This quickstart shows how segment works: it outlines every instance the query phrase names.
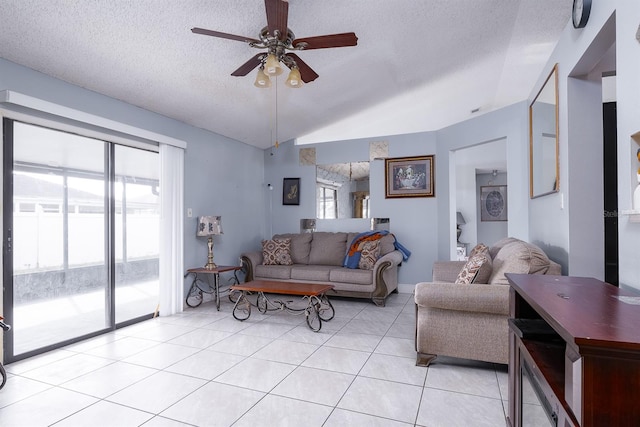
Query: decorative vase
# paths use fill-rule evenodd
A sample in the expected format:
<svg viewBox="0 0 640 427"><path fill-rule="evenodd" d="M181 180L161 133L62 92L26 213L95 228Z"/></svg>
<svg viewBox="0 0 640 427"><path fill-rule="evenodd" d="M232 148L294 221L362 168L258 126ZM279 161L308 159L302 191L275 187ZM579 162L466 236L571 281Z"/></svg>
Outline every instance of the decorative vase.
<svg viewBox="0 0 640 427"><path fill-rule="evenodd" d="M633 198L633 209L636 211L640 211L640 173L638 173L637 176L638 180L638 184L635 189L634 191Z"/></svg>

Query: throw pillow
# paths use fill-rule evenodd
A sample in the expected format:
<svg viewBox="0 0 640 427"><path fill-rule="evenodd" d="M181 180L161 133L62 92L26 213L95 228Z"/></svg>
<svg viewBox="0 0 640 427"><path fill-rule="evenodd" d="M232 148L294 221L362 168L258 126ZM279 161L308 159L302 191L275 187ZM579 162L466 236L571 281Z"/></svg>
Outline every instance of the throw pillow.
<svg viewBox="0 0 640 427"><path fill-rule="evenodd" d="M465 265L458 275L455 282L457 284L471 284L476 277L481 267L487 262L488 256L488 251L486 252L483 251L475 254L469 258Z"/></svg>
<svg viewBox="0 0 640 427"><path fill-rule="evenodd" d="M262 241L263 263L265 265L291 265L293 264L290 251L291 239L275 239L273 240L266 240Z"/></svg>
<svg viewBox="0 0 640 427"><path fill-rule="evenodd" d="M468 255L469 259L470 258L476 254L479 253L486 251L489 252L489 248L484 244L483 243L479 243L474 247Z"/></svg>
<svg viewBox="0 0 640 427"><path fill-rule="evenodd" d="M358 266L359 269L368 270L372 270L375 264L380 256L380 243L378 239L374 241L366 241L362 243L359 247L361 254Z"/></svg>

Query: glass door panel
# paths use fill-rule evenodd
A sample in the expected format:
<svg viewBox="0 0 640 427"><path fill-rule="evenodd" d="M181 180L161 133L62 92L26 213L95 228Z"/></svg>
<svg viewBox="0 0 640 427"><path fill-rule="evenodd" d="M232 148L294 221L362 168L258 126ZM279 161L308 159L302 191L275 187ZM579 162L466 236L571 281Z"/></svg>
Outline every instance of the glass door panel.
<svg viewBox="0 0 640 427"><path fill-rule="evenodd" d="M115 170L115 254L116 261L115 272L115 313L116 323L120 323L153 313L156 309L159 301L159 241L160 227L159 182L159 157L158 153L116 145L114 158Z"/></svg>
<svg viewBox="0 0 640 427"><path fill-rule="evenodd" d="M109 281L105 240L107 225L106 205L105 142L13 121L13 270L12 275L13 285L13 354L18 355L30 352L104 329L109 325L105 301Z"/></svg>

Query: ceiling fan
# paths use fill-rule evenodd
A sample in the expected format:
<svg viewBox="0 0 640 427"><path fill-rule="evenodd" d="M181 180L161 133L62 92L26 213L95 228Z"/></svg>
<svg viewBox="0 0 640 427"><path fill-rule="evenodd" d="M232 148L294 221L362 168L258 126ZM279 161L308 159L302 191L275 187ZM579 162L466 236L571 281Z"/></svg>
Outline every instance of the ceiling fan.
<svg viewBox="0 0 640 427"><path fill-rule="evenodd" d="M254 56L232 73L231 76L245 76L255 68L259 67L255 85L259 87L270 87L269 76L282 74L281 62L291 70L287 79L286 84L291 87L300 87L302 82L307 83L315 80L319 75L292 51L353 46L357 45L357 38L354 32L301 38L296 40L294 33L287 27L288 15L288 0L265 0L267 26L260 31L258 39L194 27L190 30L194 33L239 41L247 43L252 47L268 50Z"/></svg>

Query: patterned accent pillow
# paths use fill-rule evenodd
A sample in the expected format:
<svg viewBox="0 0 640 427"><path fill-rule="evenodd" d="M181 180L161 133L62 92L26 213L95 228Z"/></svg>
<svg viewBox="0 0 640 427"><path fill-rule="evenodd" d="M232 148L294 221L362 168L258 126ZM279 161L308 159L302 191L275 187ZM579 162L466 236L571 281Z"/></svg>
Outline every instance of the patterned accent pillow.
<svg viewBox="0 0 640 427"><path fill-rule="evenodd" d="M290 251L291 243L291 239L286 239L262 240L263 265L291 265L293 264Z"/></svg>
<svg viewBox="0 0 640 427"><path fill-rule="evenodd" d="M458 275L455 282L457 284L471 284L476 277L481 267L487 262L488 258L488 251L484 251L475 254L470 257L463 268Z"/></svg>
<svg viewBox="0 0 640 427"><path fill-rule="evenodd" d="M359 269L372 270L375 264L380 256L380 243L378 239L373 241L366 241L360 244L359 248L361 252L361 254L358 266Z"/></svg>
<svg viewBox="0 0 640 427"><path fill-rule="evenodd" d="M484 244L483 243L479 243L474 247L468 255L469 258L478 253L480 253L486 251L487 253L489 252L489 248Z"/></svg>

